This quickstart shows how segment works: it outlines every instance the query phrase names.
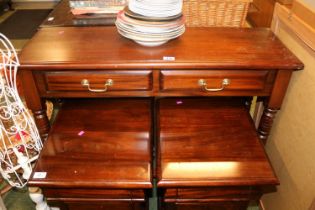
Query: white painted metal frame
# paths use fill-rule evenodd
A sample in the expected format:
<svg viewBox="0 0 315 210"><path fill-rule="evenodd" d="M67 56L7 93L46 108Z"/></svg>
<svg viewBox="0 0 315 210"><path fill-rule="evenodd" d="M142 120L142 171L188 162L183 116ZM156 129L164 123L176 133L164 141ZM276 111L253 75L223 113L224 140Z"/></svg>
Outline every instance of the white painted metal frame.
<svg viewBox="0 0 315 210"><path fill-rule="evenodd" d="M1 57L0 64L0 170L1 174L12 186L20 188L24 187L27 183L32 171L32 165L39 155L39 153L42 148L42 142L32 116L30 114L20 98L18 93L16 80L19 61L15 50L13 46L10 42L4 35L0 33L0 53Z"/></svg>

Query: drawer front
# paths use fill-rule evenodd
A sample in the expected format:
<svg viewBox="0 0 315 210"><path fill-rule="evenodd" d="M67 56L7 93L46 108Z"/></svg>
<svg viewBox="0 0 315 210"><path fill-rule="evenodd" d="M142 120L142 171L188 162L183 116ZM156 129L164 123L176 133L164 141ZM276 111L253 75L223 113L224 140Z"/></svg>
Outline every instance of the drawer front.
<svg viewBox="0 0 315 210"><path fill-rule="evenodd" d="M48 202L51 207L58 207L62 210L84 210L109 209L132 210L144 210L146 205L146 196L144 190L140 190L132 189L134 190L112 189L79 189L51 188L43 188L43 193Z"/></svg>
<svg viewBox="0 0 315 210"><path fill-rule="evenodd" d="M41 94L45 96L54 96L59 94L62 96L66 96L65 93L71 93L72 96L77 96L93 94L98 95L116 95L125 94L129 92L133 93L138 92L152 91L152 71L86 71L82 72L76 71L51 71L53 72L37 73L35 76Z"/></svg>
<svg viewBox="0 0 315 210"><path fill-rule="evenodd" d="M164 197L165 202L193 202L191 201L207 202L223 200L237 201L248 200L254 200L260 197L261 193L258 188L247 186L230 186L226 187L218 187L196 188L172 188L166 189Z"/></svg>
<svg viewBox="0 0 315 210"><path fill-rule="evenodd" d="M65 201L57 201L47 200L50 207L53 209L53 207L58 208L61 210L146 210L147 208L146 209L147 204L144 202L140 202L134 201L136 202L124 201L97 201L91 200L93 201L87 200L83 200L79 201L75 200Z"/></svg>
<svg viewBox="0 0 315 210"><path fill-rule="evenodd" d="M163 206L163 210L246 210L249 202L247 201L214 201L216 202L202 203L196 202L186 203L188 202L183 203L179 202L175 203L165 203Z"/></svg>
<svg viewBox="0 0 315 210"><path fill-rule="evenodd" d="M77 200L83 199L90 200L88 199L93 200L93 199L98 200L131 200L131 199L135 200L144 201L145 199L145 191L143 190L125 190L119 189L115 190L105 189L77 189L55 188L43 188L43 192L46 198L50 200L70 200L68 199Z"/></svg>
<svg viewBox="0 0 315 210"><path fill-rule="evenodd" d="M242 94L243 93L248 93L248 91L255 92L259 95L267 95L271 90L275 76L275 72L248 70L249 71L227 70L200 70L196 71L194 70L190 71L178 70L174 71L170 70L162 70L160 76L160 90L165 93L170 92L176 92L183 91L188 94L198 94L213 93L217 94L226 92L229 93L233 92Z"/></svg>

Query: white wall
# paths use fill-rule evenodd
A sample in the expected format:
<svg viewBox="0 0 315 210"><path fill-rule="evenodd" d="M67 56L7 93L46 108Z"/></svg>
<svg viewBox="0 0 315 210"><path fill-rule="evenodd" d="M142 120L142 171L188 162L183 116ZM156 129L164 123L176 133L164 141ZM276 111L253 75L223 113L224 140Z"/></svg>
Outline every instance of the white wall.
<svg viewBox="0 0 315 210"><path fill-rule="evenodd" d="M298 0L304 3L313 10L315 10L315 0Z"/></svg>
<svg viewBox="0 0 315 210"><path fill-rule="evenodd" d="M305 69L294 73L289 86L281 111L279 111L273 126L269 140L266 146L266 149L277 175L280 180L280 185L277 192L265 195L262 200L266 210L308 210L315 196L315 51L311 49L298 38L292 30L281 24L277 33L279 38L302 60L305 65Z"/></svg>

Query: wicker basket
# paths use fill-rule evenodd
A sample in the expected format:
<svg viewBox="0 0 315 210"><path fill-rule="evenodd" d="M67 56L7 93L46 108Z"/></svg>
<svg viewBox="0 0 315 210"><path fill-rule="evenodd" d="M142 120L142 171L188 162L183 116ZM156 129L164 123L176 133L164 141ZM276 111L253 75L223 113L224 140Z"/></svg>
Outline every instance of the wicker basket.
<svg viewBox="0 0 315 210"><path fill-rule="evenodd" d="M247 13L251 0L183 0L183 12L185 16L186 20L186 25L189 27L243 27L245 23Z"/></svg>

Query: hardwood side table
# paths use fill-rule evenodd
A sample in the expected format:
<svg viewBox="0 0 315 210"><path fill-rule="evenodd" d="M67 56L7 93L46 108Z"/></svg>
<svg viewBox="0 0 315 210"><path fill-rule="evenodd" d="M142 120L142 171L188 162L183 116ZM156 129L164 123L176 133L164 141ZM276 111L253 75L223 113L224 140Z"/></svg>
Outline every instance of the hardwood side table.
<svg viewBox="0 0 315 210"><path fill-rule="evenodd" d="M157 179L163 209L175 207L180 209L205 208L210 206L214 208L245 209L249 200L257 200L263 193L261 187L277 185L278 181L271 168L260 141L266 142L276 113L280 109L292 72L303 68L303 64L267 29L203 28L188 28L184 35L161 46L152 48L141 46L120 36L114 27L57 27L55 28L42 28L33 38L23 50L20 56L21 65L20 69L27 105L32 110L42 138L47 139L45 147L29 182L30 186L41 188L48 201L63 201L62 208L88 209L84 200L103 199L100 205L107 205L105 193L97 193L85 190L83 195L80 190L97 186L104 192L113 188L106 184L112 180L98 172L99 176L93 184L84 176L72 180L68 177L58 178L64 174L71 174L79 164L71 159L80 158L80 152L74 155L75 142L80 142L79 131L76 127L83 115L64 111L69 119L57 121L51 130L45 111L43 100L49 98L58 98L65 99L65 109L81 110L87 122L93 122L94 104L110 102L116 98L120 100L116 107L123 107L113 114L118 116L130 110L146 124L146 142L153 141L150 147L153 157L158 156L155 164L148 157L148 150L143 150L143 143L135 144L118 134L117 139L117 151L123 151L127 145L129 154L140 149L146 156L140 155L142 163L155 165L150 174L147 170L141 184L136 186L129 183L115 185L115 189L125 190L126 186L133 186L129 190L141 190L141 202L148 193L143 193L149 188L153 178ZM259 96L265 103L265 108L257 134L243 102L250 96ZM200 165L210 169L215 166L211 162L218 162L216 178L213 182L213 173L183 179L180 175L175 177L177 164L187 163L191 163L183 169L197 170ZM35 173L47 169L52 165L61 169L56 176L41 178L34 177ZM116 126L121 128L118 133L123 133L133 126L124 116ZM93 130L94 124L87 126L85 131L101 132L103 128L98 126L100 121L105 127L117 122L110 121L104 122L99 119L95 125L99 129ZM90 149L91 157L101 155L96 149L97 141L88 139L92 144L81 143ZM224 174L223 163L228 158L238 166ZM99 163L111 156L104 152L104 157L95 162L94 170L107 171ZM184 104L184 112L177 112L171 103ZM57 141L60 149L68 145L67 150L59 149L57 154L49 145L53 145ZM161 166L173 161L175 165L171 171L165 170ZM137 110L142 113L144 109L150 112L150 120L142 115L136 114ZM134 106L130 98L144 100L141 104ZM100 109L100 115L107 116L108 109L104 107ZM81 168L88 168L93 162L80 163ZM202 116L214 118L211 120L198 120ZM190 130L194 122L198 125L195 131ZM107 140L100 138L100 145L106 144ZM192 112L199 109L205 109L204 115L200 112ZM213 136L221 133L220 142ZM115 198L122 201L124 192ZM74 134L70 137L62 133L66 131ZM206 132L217 127L217 133ZM76 98L80 99L81 103L70 102ZM131 209L135 207L128 205L120 208ZM176 124L181 124L188 126L176 128ZM93 103L88 101L93 98L98 101ZM177 139L184 135L182 143ZM86 151L84 147L78 147L80 151ZM210 162L207 167L201 162ZM142 137L139 133L131 136ZM149 121L152 127L148 131ZM201 131L200 138L195 137ZM251 168L250 174L244 174ZM235 205L231 200L238 201ZM190 155L194 150L196 155ZM126 175L130 179L134 176ZM131 156L126 154L128 160ZM233 131L237 134L234 138ZM70 167L65 167L66 162Z"/></svg>

